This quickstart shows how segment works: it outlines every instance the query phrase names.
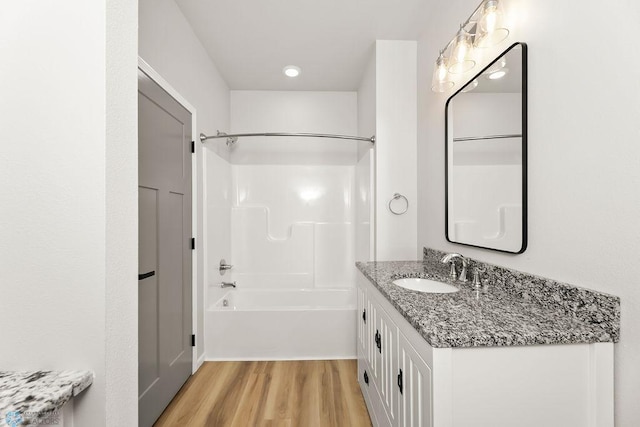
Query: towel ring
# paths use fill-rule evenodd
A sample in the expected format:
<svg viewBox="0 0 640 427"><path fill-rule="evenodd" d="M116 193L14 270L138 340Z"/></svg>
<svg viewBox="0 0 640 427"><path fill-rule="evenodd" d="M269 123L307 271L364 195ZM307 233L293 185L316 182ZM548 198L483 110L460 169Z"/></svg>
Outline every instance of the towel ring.
<svg viewBox="0 0 640 427"><path fill-rule="evenodd" d="M389 201L388 206L389 210L395 215L401 215L407 212L409 207L409 203L407 198L403 195L395 192L391 200ZM400 211L395 211L392 207L392 202L398 199L404 199L406 206L404 210Z"/></svg>

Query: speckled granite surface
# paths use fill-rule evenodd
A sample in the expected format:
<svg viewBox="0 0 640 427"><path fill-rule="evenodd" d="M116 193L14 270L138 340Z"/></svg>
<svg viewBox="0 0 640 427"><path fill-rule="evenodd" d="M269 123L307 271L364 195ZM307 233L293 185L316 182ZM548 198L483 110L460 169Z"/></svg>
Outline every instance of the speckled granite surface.
<svg viewBox="0 0 640 427"><path fill-rule="evenodd" d="M472 265L487 269L483 275L488 281L488 286L476 290L470 283L464 284L448 279L448 265L440 263L443 252L425 249L424 261L380 262L356 263L357 267L424 338L433 348L455 347L496 346L609 342L618 342L620 325L620 301L617 297L565 284L496 266L472 261ZM391 281L403 277L421 277L449 283L461 289L458 293L434 294L411 291L394 285Z"/></svg>
<svg viewBox="0 0 640 427"><path fill-rule="evenodd" d="M49 423L53 424L61 417L56 412L68 401L91 385L94 377L92 372L88 371L0 371L0 426L24 425Z"/></svg>

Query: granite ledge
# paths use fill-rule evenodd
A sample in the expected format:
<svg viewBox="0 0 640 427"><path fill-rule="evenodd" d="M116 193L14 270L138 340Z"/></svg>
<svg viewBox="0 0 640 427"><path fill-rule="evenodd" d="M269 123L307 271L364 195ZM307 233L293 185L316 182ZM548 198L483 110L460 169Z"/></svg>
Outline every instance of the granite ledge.
<svg viewBox="0 0 640 427"><path fill-rule="evenodd" d="M448 278L446 266L438 262L440 253L432 251L427 258L426 250L424 261L382 262L356 263L357 267L393 306L420 334L431 346L437 348L464 347L617 342L619 335L620 298L565 284L558 285L548 279L532 280L530 276L505 269L510 275L511 284L505 286L504 281L497 280L484 289L476 290L473 286L452 281ZM393 285L391 281L402 277L421 277L449 283L460 288L459 292L448 294L428 294L412 291ZM525 281L528 298L515 291L514 278ZM581 298L568 305L566 298ZM578 311L571 311L571 307L578 307ZM579 311L586 307L585 314Z"/></svg>
<svg viewBox="0 0 640 427"><path fill-rule="evenodd" d="M483 275L492 286L500 288L515 298L520 300L532 302L543 306L560 310L571 316L590 324L600 324L612 337L614 342L618 342L620 333L620 297L561 282L551 279L475 260L470 258L469 272L476 266L485 271ZM432 264L437 261L447 253L429 248L423 248L423 261Z"/></svg>
<svg viewBox="0 0 640 427"><path fill-rule="evenodd" d="M0 418L4 423L8 412L17 412L14 425L38 424L38 420L54 417L54 422L58 417L57 411L73 397L78 395L92 384L95 375L90 371L0 371Z"/></svg>

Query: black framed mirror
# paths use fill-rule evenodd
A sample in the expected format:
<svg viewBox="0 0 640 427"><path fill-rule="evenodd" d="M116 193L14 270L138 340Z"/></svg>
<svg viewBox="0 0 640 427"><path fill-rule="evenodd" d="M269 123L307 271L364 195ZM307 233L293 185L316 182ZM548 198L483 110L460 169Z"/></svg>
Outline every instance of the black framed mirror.
<svg viewBox="0 0 640 427"><path fill-rule="evenodd" d="M527 246L527 46L523 43L514 43L447 100L445 107L445 235L449 242L514 254L523 253Z"/></svg>

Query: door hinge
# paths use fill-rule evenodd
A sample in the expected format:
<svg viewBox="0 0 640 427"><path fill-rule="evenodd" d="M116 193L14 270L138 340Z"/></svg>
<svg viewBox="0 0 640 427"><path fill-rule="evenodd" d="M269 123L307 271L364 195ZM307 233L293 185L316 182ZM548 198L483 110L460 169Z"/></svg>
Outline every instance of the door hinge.
<svg viewBox="0 0 640 427"><path fill-rule="evenodd" d="M194 153L195 153L195 141L192 140L191 143L191 152Z"/></svg>
<svg viewBox="0 0 640 427"><path fill-rule="evenodd" d="M192 238L191 241L191 249L194 250L195 250L196 247L195 238Z"/></svg>
<svg viewBox="0 0 640 427"><path fill-rule="evenodd" d="M195 347L196 343L195 338L195 334L192 334L191 345L193 347Z"/></svg>

